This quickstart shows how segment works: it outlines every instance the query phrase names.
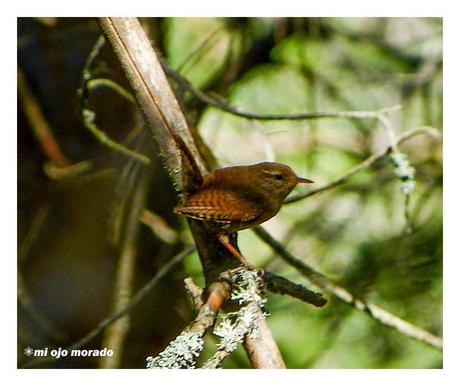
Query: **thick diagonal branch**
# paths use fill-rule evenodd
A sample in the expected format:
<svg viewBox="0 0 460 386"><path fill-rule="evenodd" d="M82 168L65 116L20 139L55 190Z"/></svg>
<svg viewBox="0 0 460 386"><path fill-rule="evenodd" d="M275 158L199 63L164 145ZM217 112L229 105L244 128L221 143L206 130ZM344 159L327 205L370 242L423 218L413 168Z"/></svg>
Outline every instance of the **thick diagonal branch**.
<svg viewBox="0 0 460 386"><path fill-rule="evenodd" d="M137 18L100 18L100 25L112 47L134 92L134 96L141 109L147 125L158 145L166 167L178 193L187 192L187 183L194 179L189 176L193 172L187 162L183 162L184 155L178 145L177 136L187 147L187 156L191 155L194 163L203 176L208 170L193 140L185 119L160 63L157 55L151 45ZM191 220L189 223L200 255L206 280L208 284L218 281L220 272L233 268L238 264L230 253L218 240L215 233L209 230L200 222ZM258 343L265 346L269 350L276 345L269 330ZM261 362L253 365L262 366L264 358L260 357Z"/></svg>

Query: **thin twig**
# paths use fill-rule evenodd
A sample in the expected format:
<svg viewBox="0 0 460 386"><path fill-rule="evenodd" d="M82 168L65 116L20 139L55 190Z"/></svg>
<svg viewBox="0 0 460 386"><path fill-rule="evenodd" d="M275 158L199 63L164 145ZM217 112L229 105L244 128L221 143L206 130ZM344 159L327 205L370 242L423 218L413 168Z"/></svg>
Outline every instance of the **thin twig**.
<svg viewBox="0 0 460 386"><path fill-rule="evenodd" d="M85 160L72 164L66 167L58 167L51 163L45 163L44 167L44 171L49 178L56 180L64 179L79 176L88 172L93 169L93 163L88 160Z"/></svg>
<svg viewBox="0 0 460 386"><path fill-rule="evenodd" d="M135 103L134 97L120 85L110 79L104 78L98 78L92 79L92 68L97 58L105 45L105 37L101 35L92 48L85 62L82 72L82 77L78 94L80 99L82 120L84 125L94 136L101 144L117 152L147 165L151 162L149 158L142 154L138 153L111 139L106 133L99 129L95 122L96 113L88 107L88 100L90 91L101 87L105 87L109 88L131 103Z"/></svg>
<svg viewBox="0 0 460 386"><path fill-rule="evenodd" d="M34 321L46 334L54 339L59 342L65 341L68 337L66 333L61 329L53 323L53 321L43 314L41 310L35 306L34 301L26 287L22 275L18 270L17 277L17 295L19 303Z"/></svg>
<svg viewBox="0 0 460 386"><path fill-rule="evenodd" d="M142 301L146 298L148 294L152 291L159 281L166 275L179 263L187 256L195 250L195 245L188 247L170 259L139 291L135 294L124 308L119 310L118 311L102 321L92 330L73 344L66 348L69 351L82 348L102 332L107 327L129 312ZM52 363L58 360L54 357L47 357L32 360L24 364L21 368L28 368L47 363Z"/></svg>
<svg viewBox="0 0 460 386"><path fill-rule="evenodd" d="M31 248L37 239L40 232L45 222L48 217L50 208L48 204L46 204L38 209L36 214L34 214L31 220L30 226L25 236L19 245L17 258L18 260L18 266L21 267L24 263L28 255Z"/></svg>
<svg viewBox="0 0 460 386"><path fill-rule="evenodd" d="M184 284L187 292L193 301L194 306L195 310L199 310L203 304L203 289L196 284L194 282L192 278L188 277L184 279Z"/></svg>
<svg viewBox="0 0 460 386"><path fill-rule="evenodd" d="M203 365L202 368L207 369L214 369L218 368L225 359L232 353L225 349L219 349L214 353L212 357L207 360Z"/></svg>
<svg viewBox="0 0 460 386"><path fill-rule="evenodd" d="M64 154L52 131L52 130L43 113L37 100L28 86L26 79L20 68L18 68L17 72L18 92L22 103L22 107L30 124L34 134L44 153L51 162L58 167L67 167L70 163Z"/></svg>
<svg viewBox="0 0 460 386"><path fill-rule="evenodd" d="M94 78L88 80L85 84L86 88L85 91L88 92L101 88L107 88L115 92L127 101L135 105L135 100L131 93L130 93L120 85L114 81L110 79L106 78Z"/></svg>
<svg viewBox="0 0 460 386"><path fill-rule="evenodd" d="M132 290L135 268L137 253L137 244L139 231L140 227L139 216L144 206L147 189L146 183L149 179L144 179L139 187L135 190L124 236L116 274L114 299L113 312L115 313L119 310L124 308L130 301ZM125 315L106 329L104 339L102 346L107 348L113 350L114 355L110 356L101 356L99 363L101 368L116 368L120 367L122 357L124 342L130 328L130 319L129 315Z"/></svg>
<svg viewBox="0 0 460 386"><path fill-rule="evenodd" d="M248 270L242 267L221 273L222 279L232 284L231 299L237 301L241 307L237 312L225 315L219 326L214 330L215 334L221 337L217 352L204 364L204 368L217 368L223 360L233 352L240 343L244 342L245 348L251 363L256 368L268 368L275 369L286 368L284 361L268 327L266 320L266 315L262 308L266 300L262 295L261 291L264 285L264 281L258 270Z"/></svg>
<svg viewBox="0 0 460 386"><path fill-rule="evenodd" d="M293 203L306 198L335 187L347 181L351 176L371 166L389 154L392 149L391 145L386 148L369 156L368 158L353 168L343 175L319 188L301 194L295 195L287 199L284 203L285 204ZM440 132L433 128L424 127L407 131L400 135L394 142L398 145L415 136L423 134L431 136L434 138L440 138Z"/></svg>
<svg viewBox="0 0 460 386"><path fill-rule="evenodd" d="M181 73L182 72L187 72L187 69L183 70L187 65L190 69L194 64L200 57L201 52L205 49L208 53L215 44L214 40L215 40L218 35L224 28L224 26L220 26L214 30L199 44L197 48L192 51L183 61L177 68L177 72ZM208 44L210 46L208 49Z"/></svg>
<svg viewBox="0 0 460 386"><path fill-rule="evenodd" d="M83 109L82 112L83 123L86 128L94 135L101 144L119 153L129 157L140 162L144 164L149 165L151 161L149 158L142 154L136 152L122 145L108 137L107 134L98 128L95 122L96 115L94 111L87 109Z"/></svg>
<svg viewBox="0 0 460 386"><path fill-rule="evenodd" d="M284 248L284 246L275 239L263 228L259 226L260 227L254 228L255 233L278 254L285 261L313 283L324 291L340 299L360 311L365 311L373 318L383 324L394 328L401 333L432 346L442 352L443 339L398 317L378 306L367 302L353 295L346 289L336 284L325 276L317 271L301 260L297 258Z"/></svg>
<svg viewBox="0 0 460 386"><path fill-rule="evenodd" d="M139 220L145 225L149 227L154 235L166 243L173 245L178 241L179 237L178 232L169 226L165 220L160 216L149 210L144 209L139 216Z"/></svg>
<svg viewBox="0 0 460 386"><path fill-rule="evenodd" d="M100 35L95 43L91 49L90 53L86 59L82 72L82 76L80 86L78 90L78 95L79 95L82 106L84 106L88 97L88 91L87 84L91 79L93 75L91 69L98 56L99 56L106 42L104 36Z"/></svg>
<svg viewBox="0 0 460 386"><path fill-rule="evenodd" d="M328 118L366 119L364 118L374 119L378 119L381 114L393 112L400 109L400 105L390 107L378 110L370 111L349 111L327 112L296 113L292 114L260 114L242 111L228 102L222 97L214 93L212 96L197 89L184 77L174 70L170 68L164 59L161 62L167 74L173 78L178 84L204 103L217 108L221 110L246 119L267 120L306 120Z"/></svg>
<svg viewBox="0 0 460 386"><path fill-rule="evenodd" d="M221 309L225 301L229 299L230 295L230 289L227 283L223 282L216 282L209 286L209 295L206 301L200 308L197 316L193 322L191 323L190 330L198 332L203 336L209 327L211 327L214 323L218 313Z"/></svg>

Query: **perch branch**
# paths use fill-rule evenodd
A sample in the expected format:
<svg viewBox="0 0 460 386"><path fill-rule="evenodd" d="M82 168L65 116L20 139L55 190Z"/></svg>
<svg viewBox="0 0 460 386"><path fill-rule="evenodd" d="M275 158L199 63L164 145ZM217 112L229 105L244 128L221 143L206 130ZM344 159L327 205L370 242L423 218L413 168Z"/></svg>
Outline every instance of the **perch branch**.
<svg viewBox="0 0 460 386"><path fill-rule="evenodd" d="M260 226L254 229L255 233L281 257L285 261L297 270L314 284L326 292L340 299L360 311L366 312L374 319L383 324L394 328L401 333L432 346L438 350L442 350L443 342L441 338L406 321L396 316L376 305L367 302L353 295L346 289L336 284L325 276L314 269L301 260L297 258L284 248L284 246L270 235L265 229Z"/></svg>
<svg viewBox="0 0 460 386"><path fill-rule="evenodd" d="M124 307L102 321L93 329L75 343L66 348L69 352L74 349L79 349L83 347L91 341L109 326L129 312L136 306L145 299L148 294L152 291L160 280L166 275L179 263L187 256L195 250L195 246L189 246L169 260L131 299ZM39 358L26 363L21 367L28 368L47 363L51 363L60 360L53 357L49 357L45 358Z"/></svg>
<svg viewBox="0 0 460 386"><path fill-rule="evenodd" d="M266 315L263 309L263 305L267 300L261 295L264 284L260 271L241 267L221 273L221 279L231 283L231 299L238 302L241 307L236 312L226 313L213 333L221 337L217 352L204 364L204 368L215 368L243 342L250 361L255 368L286 368L285 364L277 346L272 337L266 321Z"/></svg>
<svg viewBox="0 0 460 386"><path fill-rule="evenodd" d="M203 338L206 333L215 323L218 313L223 305L230 295L230 291L228 283L222 282L217 282L209 286L209 295L207 301L201 305L195 318L166 348L155 357L151 356L146 358L147 363L146 367L152 369L161 368L165 369L195 368L196 359L200 354L204 346L204 342Z"/></svg>

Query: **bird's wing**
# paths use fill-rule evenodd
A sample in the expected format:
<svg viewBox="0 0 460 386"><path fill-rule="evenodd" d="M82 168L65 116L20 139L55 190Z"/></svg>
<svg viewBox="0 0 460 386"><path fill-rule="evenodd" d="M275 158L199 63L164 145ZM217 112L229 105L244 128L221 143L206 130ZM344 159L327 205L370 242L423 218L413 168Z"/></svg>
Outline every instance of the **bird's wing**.
<svg viewBox="0 0 460 386"><path fill-rule="evenodd" d="M259 203L248 200L241 195L232 190L217 189L213 188L204 190L192 196L186 201L184 205L177 205L174 212L196 219L224 223L230 223L234 221L248 222L253 220L262 214L263 209Z"/></svg>

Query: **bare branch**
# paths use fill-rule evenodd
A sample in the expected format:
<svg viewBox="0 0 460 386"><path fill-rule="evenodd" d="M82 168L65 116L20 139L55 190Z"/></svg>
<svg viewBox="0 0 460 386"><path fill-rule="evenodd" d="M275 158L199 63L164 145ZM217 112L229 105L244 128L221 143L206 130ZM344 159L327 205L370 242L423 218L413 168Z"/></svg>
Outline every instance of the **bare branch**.
<svg viewBox="0 0 460 386"><path fill-rule="evenodd" d="M182 112L155 53L146 34L143 30L137 18L101 18L100 23L105 35L112 46L117 57L129 81L147 124L157 142L165 161L165 165L176 187L182 188L183 179L180 160L181 156L172 135L175 133L181 137L193 155L202 173L206 173L206 168L193 141Z"/></svg>
<svg viewBox="0 0 460 386"><path fill-rule="evenodd" d="M113 311L115 313L119 310L123 309L129 304L132 292L133 281L137 254L137 246L139 230L141 225L139 217L145 203L147 188L146 184L149 181L144 179L134 193L132 205L127 222L126 232L124 232L120 255L117 268L115 287ZM125 315L110 326L105 332L103 347L113 350L114 355L101 357L99 363L101 368L118 368L121 363L124 343L127 334L130 328L130 319L129 315Z"/></svg>
<svg viewBox="0 0 460 386"><path fill-rule="evenodd" d="M260 114L242 111L228 102L222 97L214 93L213 96L207 94L195 88L186 78L170 67L165 60L160 60L167 74L173 78L178 84L204 103L217 108L221 110L240 117L248 119L263 120L306 120L328 118L367 119L378 119L382 113L388 113L401 109L400 105L394 106L380 110L370 111L349 111L327 112L296 113L292 114Z"/></svg>
<svg viewBox="0 0 460 386"><path fill-rule="evenodd" d="M89 130L100 143L117 152L133 159L147 165L151 162L149 158L142 154L138 153L111 139L107 134L97 127L95 121L96 115L94 111L87 109L82 110L83 123L85 127Z"/></svg>
<svg viewBox="0 0 460 386"><path fill-rule="evenodd" d="M199 310L203 304L203 289L194 283L193 279L190 277L188 277L184 279L185 288L193 301L194 307L197 310Z"/></svg>
<svg viewBox="0 0 460 386"><path fill-rule="evenodd" d="M97 126L95 121L96 113L88 107L88 102L89 94L92 90L105 87L110 89L134 105L135 101L132 95L120 85L110 79L104 78L93 78L92 69L94 63L105 45L105 38L101 34L92 48L85 62L82 72L82 76L78 93L80 99L82 120L84 125L97 140L103 145L117 152L147 165L150 163L150 159L144 155L136 152L113 140Z"/></svg>
<svg viewBox="0 0 460 386"><path fill-rule="evenodd" d="M149 210L144 209L139 216L139 220L145 225L149 227L154 235L166 243L173 245L179 240L179 236L177 232L167 224L167 222L160 216Z"/></svg>
<svg viewBox="0 0 460 386"><path fill-rule="evenodd" d="M44 153L53 164L58 167L67 167L70 163L61 149L59 144L54 136L53 132L44 115L37 100L30 89L24 75L19 67L17 71L18 92L22 103L22 107L34 133L35 137L39 143Z"/></svg>
<svg viewBox="0 0 460 386"><path fill-rule="evenodd" d="M68 337L65 331L64 331L54 324L53 321L43 314L41 310L35 306L34 301L26 287L24 280L20 272L18 270L17 279L17 295L19 303L23 308L29 315L38 326L49 336L58 341L65 341Z"/></svg>
<svg viewBox="0 0 460 386"><path fill-rule="evenodd" d="M80 176L91 171L94 166L92 162L88 160L84 160L71 165L64 167L57 167L52 163L45 163L44 170L47 176L52 179L57 180Z"/></svg>
<svg viewBox="0 0 460 386"><path fill-rule="evenodd" d="M287 199L284 204L292 203L306 198L335 187L347 181L351 176L371 166L389 154L393 150L391 145L381 151L375 153L343 175L321 187L304 193L293 196ZM440 134L439 130L428 127L424 127L407 131L402 134L395 140L395 144L398 145L415 136L420 135L428 135L434 138L439 138Z"/></svg>
<svg viewBox="0 0 460 386"><path fill-rule="evenodd" d="M18 253L17 257L18 261L18 266L21 267L24 263L28 256L30 250L33 245L37 240L40 233L47 219L50 212L50 208L49 205L45 205L40 207L30 220L31 222L30 226L24 238L22 239L18 249Z"/></svg>

